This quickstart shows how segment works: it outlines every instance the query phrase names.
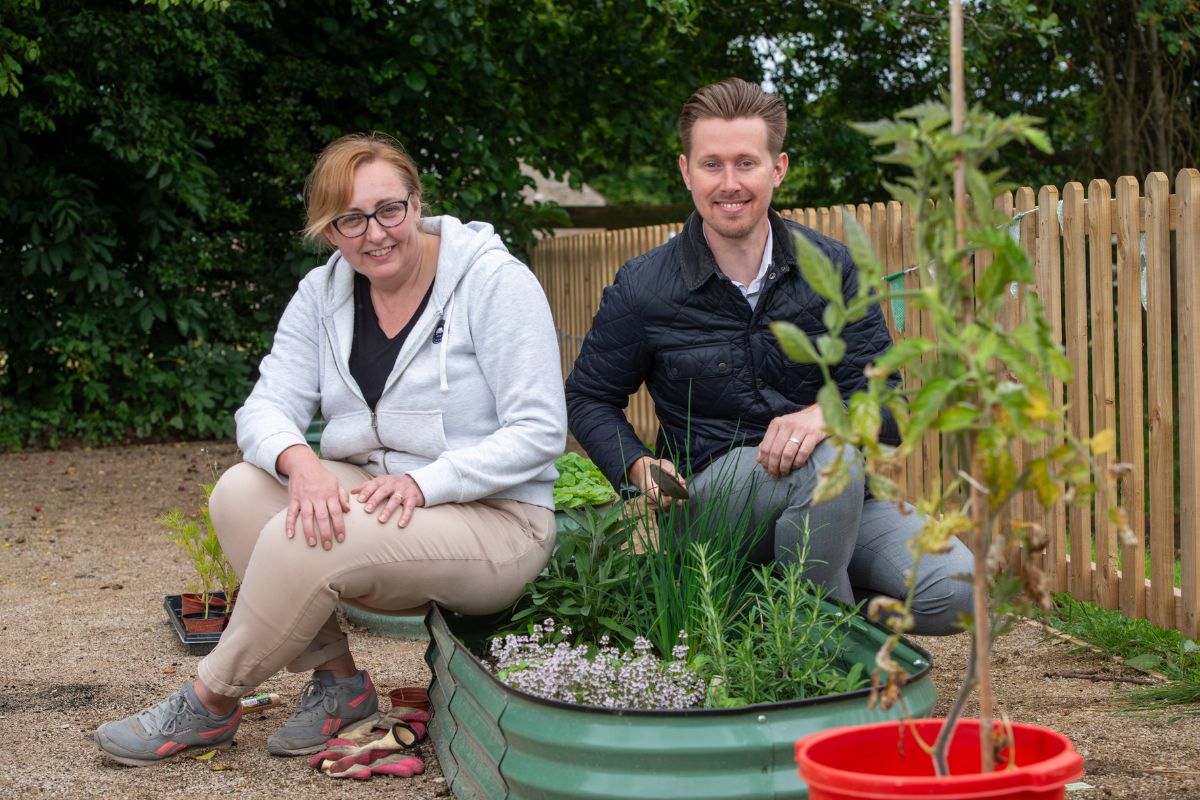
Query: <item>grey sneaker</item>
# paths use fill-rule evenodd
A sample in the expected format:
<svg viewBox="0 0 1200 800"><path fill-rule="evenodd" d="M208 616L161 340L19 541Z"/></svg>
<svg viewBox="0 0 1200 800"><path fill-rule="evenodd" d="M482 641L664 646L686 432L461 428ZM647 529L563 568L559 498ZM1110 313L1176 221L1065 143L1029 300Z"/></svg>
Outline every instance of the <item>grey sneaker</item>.
<svg viewBox="0 0 1200 800"><path fill-rule="evenodd" d="M329 671L315 671L312 678L304 688L295 713L284 726L268 738L268 752L281 756L305 755L319 752L325 743L344 727L375 714L378 709L378 699L372 682L366 670L360 670L356 675L346 678L337 678Z"/></svg>
<svg viewBox="0 0 1200 800"><path fill-rule="evenodd" d="M227 717L215 718L203 707L190 682L161 702L127 718L102 724L95 732L95 741L102 752L111 759L130 766L145 766L159 763L169 758L198 750L223 749L231 746L242 717L240 704Z"/></svg>

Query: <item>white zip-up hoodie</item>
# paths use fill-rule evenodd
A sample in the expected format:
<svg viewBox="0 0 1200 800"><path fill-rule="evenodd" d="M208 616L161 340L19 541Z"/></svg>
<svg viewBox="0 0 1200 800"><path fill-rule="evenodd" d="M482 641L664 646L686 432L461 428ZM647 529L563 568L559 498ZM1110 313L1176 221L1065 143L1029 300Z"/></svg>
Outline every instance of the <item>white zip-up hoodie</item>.
<svg viewBox="0 0 1200 800"><path fill-rule="evenodd" d="M322 458L361 465L374 474L410 474L421 488L427 505L504 497L553 509L554 462L565 446L566 416L557 340L547 301L532 272L508 252L490 224L441 216L421 220L421 230L441 236L440 254L430 299L402 347L373 414L348 369L354 322L353 269L338 252L303 279L282 317L252 393L236 415L237 439L245 459L285 482L275 469L276 458L289 446L305 443L304 433L318 409L325 422L320 444Z"/></svg>

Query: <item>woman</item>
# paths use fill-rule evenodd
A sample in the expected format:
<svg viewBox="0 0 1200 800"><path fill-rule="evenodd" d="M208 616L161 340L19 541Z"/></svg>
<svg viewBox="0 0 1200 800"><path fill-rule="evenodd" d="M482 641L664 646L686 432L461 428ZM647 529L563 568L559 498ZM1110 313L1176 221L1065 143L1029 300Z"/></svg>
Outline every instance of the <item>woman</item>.
<svg viewBox="0 0 1200 800"><path fill-rule="evenodd" d="M281 669L315 670L292 718L269 738L269 751L281 756L314 753L341 728L376 713L377 699L368 674L358 669L333 612L343 598L377 610L409 610L432 601L463 613L490 613L510 604L547 563L553 544L553 462L565 445L565 411L555 332L545 297L529 270L508 253L490 225L447 217L422 218L420 178L412 161L393 139L377 134L345 136L323 151L306 182L307 239L336 248L326 264L308 273L285 311L253 392L236 415L238 442L246 460L222 475L210 498L210 511L225 554L243 580L235 612L218 645L198 666L198 678L154 707L96 729L96 740L103 753L124 764L149 765L194 749L229 746L240 722L239 698ZM319 460L302 434L318 409L325 421Z"/></svg>

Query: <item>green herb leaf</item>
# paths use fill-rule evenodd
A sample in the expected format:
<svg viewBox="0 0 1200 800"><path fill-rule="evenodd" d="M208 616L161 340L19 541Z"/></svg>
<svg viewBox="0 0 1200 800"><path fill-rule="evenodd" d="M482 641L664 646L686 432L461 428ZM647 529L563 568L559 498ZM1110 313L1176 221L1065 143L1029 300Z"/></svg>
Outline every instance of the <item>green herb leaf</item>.
<svg viewBox="0 0 1200 800"><path fill-rule="evenodd" d="M564 509L600 505L614 501L617 495L611 484L592 461L576 453L565 453L555 461L555 468L560 474L554 486L553 494L556 509Z"/></svg>

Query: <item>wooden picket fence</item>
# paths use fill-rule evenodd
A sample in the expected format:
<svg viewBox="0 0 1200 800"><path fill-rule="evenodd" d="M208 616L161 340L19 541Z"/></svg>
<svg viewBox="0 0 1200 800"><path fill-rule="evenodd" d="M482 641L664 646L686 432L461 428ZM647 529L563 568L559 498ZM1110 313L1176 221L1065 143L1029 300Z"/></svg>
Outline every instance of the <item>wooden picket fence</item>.
<svg viewBox="0 0 1200 800"><path fill-rule="evenodd" d="M1142 184L1132 177L1119 178L1114 188L1105 180L1042 187L1037 193L1027 187L997 199L997 206L1014 220L1011 230L1035 264L1038 291L1054 330L1076 371L1070 386L1048 380L1047 386L1068 404L1069 425L1078 437L1109 428L1118 432L1117 453L1099 457L1100 468L1124 461L1132 471L1120 484L1120 500L1129 515L1136 542L1120 545L1103 497L1090 507L1012 508L1013 519L1038 520L1051 535L1045 561L1052 588L1196 638L1200 635L1200 358L1200 170L1184 169L1177 174L1173 193L1167 175L1152 172ZM568 373L605 290L623 262L666 241L683 227L679 224L554 237L537 244L531 264L549 299L558 330L564 376ZM869 234L888 271L915 289L924 271L907 269L914 265L913 226L910 211L894 202L785 211L784 216L843 240L842 210L852 214ZM905 482L914 495L952 469L934 434L906 466ZM641 438L652 441L657 429L652 403L643 386L631 399L626 413ZM904 306L885 304L884 312L895 338L922 331L928 323L919 314L906 318ZM1014 294L1006 311L1016 322L1025 303ZM990 253L976 255L975 272L987 269Z"/></svg>

